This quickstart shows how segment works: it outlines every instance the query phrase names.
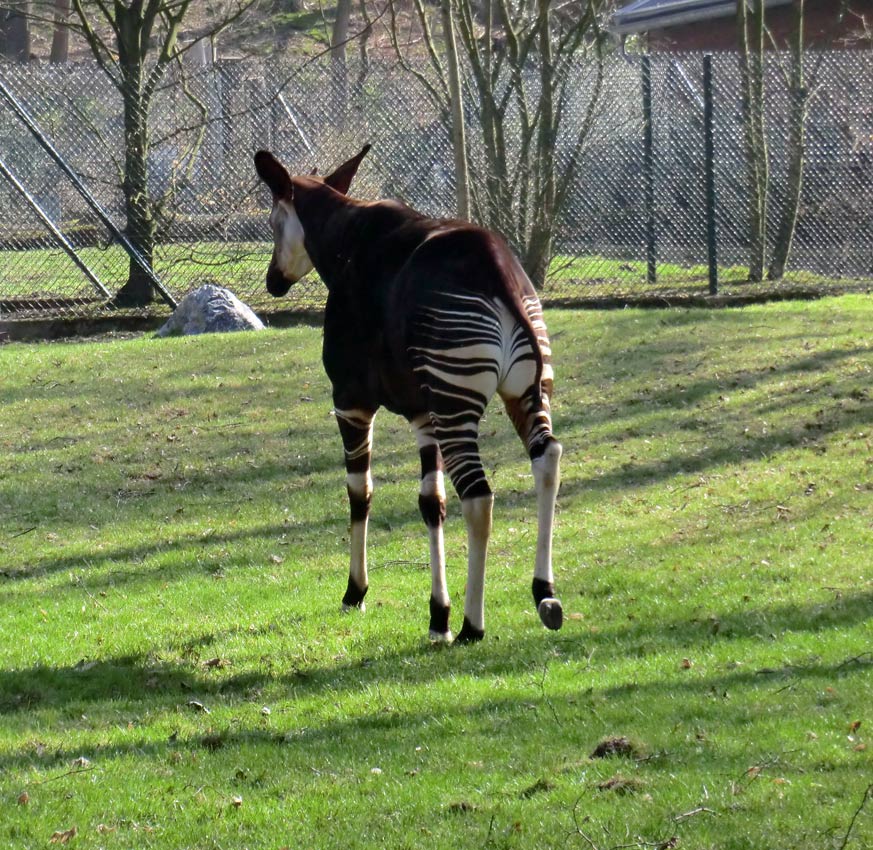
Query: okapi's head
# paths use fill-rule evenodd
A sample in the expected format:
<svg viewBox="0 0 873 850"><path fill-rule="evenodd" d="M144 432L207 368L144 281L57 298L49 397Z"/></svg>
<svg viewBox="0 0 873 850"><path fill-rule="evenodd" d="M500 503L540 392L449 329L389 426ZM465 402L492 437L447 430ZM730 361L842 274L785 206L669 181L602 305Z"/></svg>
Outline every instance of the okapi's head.
<svg viewBox="0 0 873 850"><path fill-rule="evenodd" d="M287 170L270 152L263 150L256 152L254 159L257 173L272 192L273 202L270 220L274 238L274 249L266 278L267 289L274 297L284 296L291 286L311 270L314 265L308 254L305 244L306 233L294 206L295 184L299 186L301 181L321 183L344 195L348 193L352 181L363 158L370 149L370 145L366 145L359 154L345 162L329 175L323 178L312 175L305 178L292 177Z"/></svg>

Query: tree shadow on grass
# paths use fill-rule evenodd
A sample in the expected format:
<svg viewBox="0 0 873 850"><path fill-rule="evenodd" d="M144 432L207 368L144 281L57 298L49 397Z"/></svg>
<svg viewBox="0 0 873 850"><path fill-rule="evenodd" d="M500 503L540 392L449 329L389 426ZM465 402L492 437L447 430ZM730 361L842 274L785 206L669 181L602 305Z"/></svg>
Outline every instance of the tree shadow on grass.
<svg viewBox="0 0 873 850"><path fill-rule="evenodd" d="M137 569L131 564L140 564L153 557L189 548L202 550L206 547L222 547L260 539L277 539L284 535L324 533L328 529L340 529L339 520L329 518L310 522L296 522L292 524L273 524L217 533L192 532L168 542L164 539L154 539L133 545L120 545L84 555L53 555L37 560L26 569L8 569L0 571L0 589L4 582L14 582L43 578L59 573L87 568L90 573L83 578L83 585L90 590L140 583L177 576L183 571L200 572L214 572L214 564L204 567L193 557L180 561L171 571L155 565ZM33 593L44 593L42 589L35 589ZM107 571L100 575L94 575L98 571Z"/></svg>
<svg viewBox="0 0 873 850"><path fill-rule="evenodd" d="M618 491L667 479L677 474L694 474L716 467L772 455L795 446L822 447L822 439L844 430L868 428L873 422L873 403L850 409L833 406L834 385L817 393L833 405L826 416L806 422L796 417L766 434L742 435L722 426L711 429L709 445L689 452L680 452L645 461L630 461L597 475L582 475L573 470L565 474L560 497L568 500L581 493ZM327 525L323 522L299 523L291 532L314 535L346 522L339 440L331 424L323 423L325 427L310 425L305 430L305 442L318 445L316 452L306 459L286 463L273 458L263 458L254 466L246 464L227 469L218 461L209 468L189 474L185 490L214 497L226 492L246 494L240 498L292 502L296 492L285 487L305 478L308 496L315 490L327 497L336 492L336 510ZM854 347L804 356L753 372L735 372L744 389L766 379L793 374L815 375L836 366L841 360L868 352L866 348ZM680 401L672 390L656 390L646 401L664 411L669 427L681 429L684 422L670 421L671 411L678 403L689 417L694 417L697 404L723 389L733 372L721 379L703 379L686 388ZM108 564L113 560L135 561L179 547L196 544L196 535L172 545L158 540L132 547L121 547L86 558L89 563ZM165 481L149 482L147 492L139 493L134 485L123 515L140 516L146 496L154 493L156 508L145 508L146 515L161 513L168 497L180 498L172 490L179 482L171 476ZM622 413L617 417L587 410L574 417L565 412L556 419L558 436L563 425L568 430L609 418L625 419L639 414L638 398L617 402ZM6 571L5 578L17 579L83 567L85 557L52 555L35 561L32 569ZM77 506L82 485L79 474L68 477L53 475L46 483L56 503ZM414 478L410 475L410 510L387 515L375 506L372 521L393 526L417 521L413 494ZM393 449L383 433L380 444L387 450L377 457L374 469L377 479L382 469L388 475L397 459L408 461L412 454ZM493 455L507 457L516 438L506 430L482 441L487 460ZM214 541L232 543L243 539L290 532L279 525L215 537ZM632 364L636 377L652 372L652 359L637 357ZM120 491L115 485L106 490L106 499L118 500ZM614 456L621 458L623 436L617 433ZM608 353L600 356L602 369L608 371ZM76 521L93 523L94 518L75 514ZM666 340L663 351L669 352L676 340ZM118 482L123 487L127 479L120 468ZM762 408L753 406L746 415L758 415ZM675 353L688 357L686 348ZM112 581L124 581L117 572ZM331 439L316 440L323 433ZM810 404L810 396L805 396L804 405ZM312 478L324 474L325 480Z"/></svg>
<svg viewBox="0 0 873 850"><path fill-rule="evenodd" d="M783 451L802 446L826 450L822 442L825 438L844 431L868 428L873 422L873 404L853 409L835 409L829 417L803 421L796 419L784 427L755 435L737 435L740 439L719 440L716 436L706 445L693 452L674 454L646 462L632 462L600 475L567 477L562 482L560 496L566 498L581 492L621 490L642 484L652 484L682 474L702 473L709 469L737 464L752 459L771 457Z"/></svg>
<svg viewBox="0 0 873 850"><path fill-rule="evenodd" d="M736 369L696 379L684 369L669 371L670 384L666 388L660 383L653 387L644 387L632 395L610 399L610 404L576 410L567 408L561 401L560 381L557 386L554 420L556 433L575 427L591 428L638 417L641 412L676 410L678 414L694 415L700 411L702 405L726 392L748 391L765 382L779 383L792 375L810 379L818 375L832 375L836 382L817 389L815 397L821 396L820 404L832 397L845 375L840 369L840 364L849 359L870 355L870 348L854 347L849 349L828 350L776 364L743 369L739 360ZM669 347L653 354L651 359L639 359L629 374L614 379L617 386L624 382L634 383L648 376L657 377L661 382L666 375L657 369L657 361L668 358ZM602 377L612 375L615 362L622 362L617 355L615 361L605 354L591 374ZM803 403L812 403L807 394ZM856 376L851 382L856 383L861 379ZM753 409L747 415L755 415Z"/></svg>
<svg viewBox="0 0 873 850"><path fill-rule="evenodd" d="M265 685L279 686L296 695L338 694L363 690L370 686L423 685L445 679L497 677L544 669L556 649L562 659L588 663L595 654L601 667L643 654L668 652L751 638L762 639L762 629L773 633L842 631L869 621L873 610L873 590L844 596L827 604L788 605L723 613L719 635L708 633L705 624L679 620L626 624L594 634L574 632L569 626L558 634L523 629L488 635L483 643L471 646L434 647L416 640L398 651L375 648L374 653L349 662L324 665L306 663L304 653L290 671L278 672L263 668L230 673L214 670L204 663L159 662L156 655L128 655L60 667L40 664L22 670L0 670L0 716L49 709L88 714L94 704L110 703L129 711L173 711L192 700L206 699L241 701L258 698ZM873 652L846 645L846 657L837 666L813 663L791 668L782 658L770 674L783 670L811 676L849 674L868 668L873 661ZM687 687L702 689L760 681L760 671L742 670L687 680ZM186 642L202 649L220 642L225 635L209 632ZM603 691L605 696L639 686L623 685ZM643 686L655 691L666 686L662 680Z"/></svg>
<svg viewBox="0 0 873 850"><path fill-rule="evenodd" d="M194 554L202 554L205 549L231 549L260 541L278 541L284 539L317 541L346 534L348 527L348 503L345 491L332 485L321 488L336 492L335 509L320 518L277 521L283 514L277 508L273 521L251 527L224 530L192 531L184 534L172 533L172 539L167 540L167 533L136 544L104 546L97 551L80 554L63 554L60 550L34 560L25 568L0 568L0 601L4 584L45 578L60 573L88 569L82 577L82 584L92 592L103 588L143 584L157 579L166 580L190 573L213 573L216 566L210 562L204 565ZM371 516L371 531L375 534L408 530L421 540L415 552L425 561L427 542L426 529L415 501L416 482L410 480L408 506L376 508ZM150 559L184 551L191 553L186 557L179 556L172 568L147 563ZM380 567L372 546L370 552L374 570ZM77 591L77 584L72 584L67 588L58 588L55 592ZM239 566L228 555L223 562L232 566ZM462 528L461 517L453 517L451 522ZM34 588L34 594L44 593L40 588ZM346 580L338 572L337 582Z"/></svg>
<svg viewBox="0 0 873 850"><path fill-rule="evenodd" d="M231 720L224 714L219 722L205 715L200 724L177 720L186 730L160 739L135 732L120 742L99 743L100 735L74 745L44 748L34 738L0 756L0 771L21 769L66 770L72 762L92 770L83 757L98 767L101 760L134 757L138 765L185 748L213 755L227 749L233 761L240 748L280 749L283 772L295 752L309 765L323 757L330 764L341 751L343 770L370 772L373 757L390 760L406 756L428 731L438 728L440 735L495 736L510 723L514 734L505 749L510 753L518 742L541 740L554 759L560 751L584 760L604 734L628 733L645 741L647 732L663 739L664 733L677 739L678 752L652 758L655 769L671 769L685 758L683 740L688 728L705 728L711 721L732 730L748 723L748 699L777 698L786 690L812 685L816 691L871 673L873 652L828 663L816 660L779 670L724 670L682 681L629 682L597 689L581 678L577 690L552 693L546 678L547 667L530 665L532 691L522 698L499 693L451 700L435 697L436 702L409 711L390 708L390 690L352 716L310 723L304 714L285 710L279 720L266 721L254 700L249 700L249 711L237 710ZM38 686L56 688L34 703L9 706L9 697L0 702L0 715L56 706L77 714L91 711L93 703L112 699L115 713L146 712L153 720L164 714L178 717L180 710L196 717L201 712L186 703L194 698L215 705L229 696L241 702L240 692L263 686L265 679L255 674L236 676L211 693L205 683L193 697L186 687L175 691L168 679L155 688L146 677L154 675L140 659L129 656L87 670L38 668L29 671ZM427 662L427 649L384 656L372 664L345 669L355 680L340 683L343 690L390 687L386 664ZM721 770L743 772L757 755L753 742L745 741L740 746L721 750ZM494 675L506 670L506 662L477 648L462 650L470 661L460 667ZM336 676L324 669L324 687L332 694L336 689ZM651 705L652 713L637 715L639 705ZM107 691L106 677L113 677L117 685ZM415 676L416 684L426 684L423 677ZM14 683L6 673L4 686ZM433 682L433 669L426 670Z"/></svg>

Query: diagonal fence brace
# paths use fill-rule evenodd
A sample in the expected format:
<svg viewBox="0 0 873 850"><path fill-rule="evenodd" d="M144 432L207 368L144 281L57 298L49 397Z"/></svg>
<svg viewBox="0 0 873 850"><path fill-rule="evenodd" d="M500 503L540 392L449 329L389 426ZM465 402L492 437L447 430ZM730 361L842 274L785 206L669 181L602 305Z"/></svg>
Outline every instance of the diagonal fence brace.
<svg viewBox="0 0 873 850"><path fill-rule="evenodd" d="M0 79L0 93L6 100L14 113L53 160L67 176L74 187L131 258L147 275L164 301L174 309L179 305L161 281L150 264L115 224L110 217L41 130L36 122L5 84Z"/></svg>
<svg viewBox="0 0 873 850"><path fill-rule="evenodd" d="M45 212L37 201L17 178L0 156L0 173L19 193L32 209L54 239L91 283L99 294L111 299L112 294L80 257L73 246Z"/></svg>

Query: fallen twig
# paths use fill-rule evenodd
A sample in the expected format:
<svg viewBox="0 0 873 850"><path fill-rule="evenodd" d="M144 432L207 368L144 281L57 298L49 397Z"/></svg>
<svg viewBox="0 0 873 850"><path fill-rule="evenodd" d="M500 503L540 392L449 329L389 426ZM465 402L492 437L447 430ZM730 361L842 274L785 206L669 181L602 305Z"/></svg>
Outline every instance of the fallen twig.
<svg viewBox="0 0 873 850"><path fill-rule="evenodd" d="M666 750L659 750L652 753L638 756L633 759L638 764L640 764L658 759L669 757L672 753Z"/></svg>
<svg viewBox="0 0 873 850"><path fill-rule="evenodd" d="M715 815L719 814L716 811L706 807L698 807L687 812L674 816L673 820L677 822L697 815L705 813Z"/></svg>
<svg viewBox="0 0 873 850"><path fill-rule="evenodd" d="M873 652L865 652L849 658L840 663L835 669L839 670L852 664L869 664L873 663Z"/></svg>
<svg viewBox="0 0 873 850"><path fill-rule="evenodd" d="M867 803L873 796L873 782L866 789L859 804L854 813L838 850L844 850L848 843L856 821Z"/></svg>
<svg viewBox="0 0 873 850"><path fill-rule="evenodd" d="M582 831L577 816L577 808L584 795L578 797L573 806L572 811L572 817L575 829L575 833L583 838L593 850L599 850L591 838ZM584 820L586 821L590 819L586 816Z"/></svg>
<svg viewBox="0 0 873 850"><path fill-rule="evenodd" d="M545 682L548 671L548 664L547 662L543 664L542 676L539 682L539 687L541 698L549 708L556 722L560 725L561 722L556 710L545 690Z"/></svg>
<svg viewBox="0 0 873 850"><path fill-rule="evenodd" d="M91 771L95 769L95 766L85 766L45 779L28 783L29 786L38 786L64 778L68 776Z"/></svg>
<svg viewBox="0 0 873 850"><path fill-rule="evenodd" d="M630 850L633 848L645 848L652 847L661 850L665 850L675 847L677 842L676 836L672 836L666 840L648 841L641 839L628 843L612 845L605 850ZM576 834L583 838L592 850L601 850L587 834L581 829L577 815L577 809L579 804L585 795L583 793L575 802L572 809L572 817ZM583 820L584 823L591 819L587 815Z"/></svg>
<svg viewBox="0 0 873 850"><path fill-rule="evenodd" d="M492 814L489 825L488 833L485 842L485 846L487 846L491 838L492 833L495 819L495 815Z"/></svg>

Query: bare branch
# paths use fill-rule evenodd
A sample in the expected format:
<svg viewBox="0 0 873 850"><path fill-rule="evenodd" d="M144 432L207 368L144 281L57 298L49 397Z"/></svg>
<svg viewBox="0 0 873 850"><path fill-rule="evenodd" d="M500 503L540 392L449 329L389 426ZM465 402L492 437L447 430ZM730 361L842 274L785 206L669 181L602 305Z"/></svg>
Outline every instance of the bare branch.
<svg viewBox="0 0 873 850"><path fill-rule="evenodd" d="M866 789L857 808L854 813L841 843L837 850L845 850L848 843L858 817L870 799L873 799L873 782Z"/></svg>
<svg viewBox="0 0 873 850"><path fill-rule="evenodd" d="M394 4L395 0L389 0L386 7L390 12L390 35L395 53L402 68L416 78L423 87L436 107L442 111L444 115L448 115L449 105L449 88L445 70L436 51L433 39L425 11L421 0L414 0L415 7L422 30L431 65L436 73L440 88L436 87L426 75L409 63L397 37L398 29L397 19Z"/></svg>

